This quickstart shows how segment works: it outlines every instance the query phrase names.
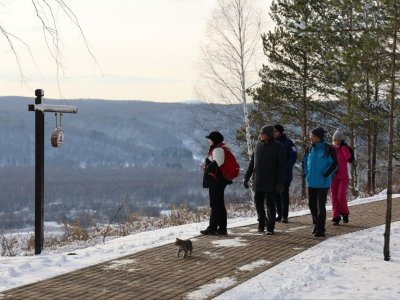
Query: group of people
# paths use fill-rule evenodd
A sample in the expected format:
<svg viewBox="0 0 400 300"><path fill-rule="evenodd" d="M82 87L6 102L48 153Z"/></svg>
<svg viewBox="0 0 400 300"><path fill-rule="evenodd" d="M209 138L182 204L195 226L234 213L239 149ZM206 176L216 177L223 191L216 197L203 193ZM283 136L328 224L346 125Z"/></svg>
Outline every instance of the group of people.
<svg viewBox="0 0 400 300"><path fill-rule="evenodd" d="M326 132L321 126L312 130L310 138L311 142L311 146L307 149L303 159L303 173L305 177L308 188L308 194L309 206L314 226L312 233L317 237L325 237L326 208L327 195L330 188L331 193L332 211L332 219L333 225L338 225L342 217L344 223L349 223L349 211L347 201L347 192L350 175L349 177L348 163L351 156L350 149L345 142L343 132L338 128L333 135L333 143L329 144L325 139Z"/></svg>
<svg viewBox="0 0 400 300"><path fill-rule="evenodd" d="M288 223L289 203L289 190L293 177L293 169L298 153L293 141L286 136L282 125L278 124L274 126L263 126L260 131L259 140L254 148L249 165L245 174L243 184L245 188L249 188L251 179L258 220L258 232L275 235L275 222ZM349 182L348 162L351 156L350 150L345 141L343 132L339 129L334 132L332 145L326 141L326 132L321 126L311 130L310 139L310 145L306 151L302 160L303 170L308 190L309 207L314 227L312 234L316 237L325 237L325 232L327 195L330 188L332 204L332 224L338 226L343 217L343 223L349 222L349 211L347 203L347 190ZM227 235L227 214L224 199L225 187L233 182L226 179L218 170L224 163L224 151L231 151L224 143L224 136L219 131L213 131L206 137L210 146L204 166L203 187L209 189L209 197L211 210L209 226L199 232L204 235Z"/></svg>

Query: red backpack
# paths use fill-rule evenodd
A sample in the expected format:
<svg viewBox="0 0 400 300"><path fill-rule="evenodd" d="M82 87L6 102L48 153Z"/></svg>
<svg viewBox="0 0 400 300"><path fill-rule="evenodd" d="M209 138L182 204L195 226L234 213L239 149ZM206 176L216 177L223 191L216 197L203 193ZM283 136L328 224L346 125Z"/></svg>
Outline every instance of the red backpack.
<svg viewBox="0 0 400 300"><path fill-rule="evenodd" d="M231 181L237 177L238 177L240 169L240 167L236 159L232 153L231 153L230 149L224 146L221 147L224 149L224 153L225 159L224 157L224 162L219 168L224 178L230 181Z"/></svg>

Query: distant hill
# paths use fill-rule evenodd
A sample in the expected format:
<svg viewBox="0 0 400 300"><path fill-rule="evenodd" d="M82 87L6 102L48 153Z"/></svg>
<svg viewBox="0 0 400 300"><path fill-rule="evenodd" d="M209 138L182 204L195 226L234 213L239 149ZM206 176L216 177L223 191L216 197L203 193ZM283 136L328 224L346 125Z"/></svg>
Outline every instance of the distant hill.
<svg viewBox="0 0 400 300"><path fill-rule="evenodd" d="M149 215L158 214L161 209L169 209L171 205L185 202L190 206L208 205L208 193L201 185L202 175L199 166L207 154L208 146L205 136L210 130L219 129L225 136L225 140L232 145L235 141L236 131L241 124L235 121L226 122L226 116L232 115L239 107L232 105L217 105L220 114L216 114L211 107L196 103L161 103L138 101L82 100L59 100L45 99L45 103L77 106L78 114L64 114L61 124L65 134L65 142L62 148L52 148L50 141L51 134L56 124L54 113L45 113L45 220L59 222L65 218L74 219L89 216L106 222L120 204L124 202L124 208L120 215L121 221L135 212ZM28 104L34 104L34 98L16 97L0 97L0 187L2 191L0 213L0 229L33 225L34 197L34 113L28 110ZM238 183L228 187L228 198L240 198L243 191Z"/></svg>
<svg viewBox="0 0 400 300"><path fill-rule="evenodd" d="M237 126L227 126L223 120L205 110L203 104L160 103L136 101L84 100L70 100L58 101L45 99L45 103L52 104L75 105L78 109L78 114L65 114L62 118L62 126L65 136L65 145L59 149L52 148L50 142L51 133L56 124L54 113L45 113L45 154L47 163L64 164L84 167L89 166L170 166L191 168L197 164L199 158L203 157L208 146L205 137L210 129L220 129L224 134L228 142L234 142ZM28 104L33 103L34 98L12 97L0 97L0 154L0 166L25 166L34 164L34 113L27 110ZM218 109L231 110L236 108L222 105ZM209 128L200 127L198 121L203 121Z"/></svg>

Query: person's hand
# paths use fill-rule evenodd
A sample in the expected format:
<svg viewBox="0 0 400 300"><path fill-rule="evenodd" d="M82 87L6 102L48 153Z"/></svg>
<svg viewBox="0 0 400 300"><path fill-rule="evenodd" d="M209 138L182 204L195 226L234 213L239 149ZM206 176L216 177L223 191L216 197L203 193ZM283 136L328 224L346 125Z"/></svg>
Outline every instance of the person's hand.
<svg viewBox="0 0 400 300"><path fill-rule="evenodd" d="M344 140L341 140L340 145L340 146L344 146L346 144Z"/></svg>
<svg viewBox="0 0 400 300"><path fill-rule="evenodd" d="M207 173L211 173L215 172L218 168L218 165L216 161L213 161L207 165L206 166L206 171Z"/></svg>
<svg viewBox="0 0 400 300"><path fill-rule="evenodd" d="M283 185L279 184L278 185L277 183L276 188L277 193L282 193L283 191Z"/></svg>
<svg viewBox="0 0 400 300"><path fill-rule="evenodd" d="M246 189L249 188L249 184L248 180L245 179L243 183L243 184Z"/></svg>

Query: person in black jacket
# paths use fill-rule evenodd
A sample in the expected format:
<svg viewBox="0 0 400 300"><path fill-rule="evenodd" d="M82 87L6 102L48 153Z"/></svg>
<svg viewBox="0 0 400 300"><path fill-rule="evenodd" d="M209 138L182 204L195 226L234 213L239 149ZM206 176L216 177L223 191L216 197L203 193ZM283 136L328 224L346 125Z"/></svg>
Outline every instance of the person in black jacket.
<svg viewBox="0 0 400 300"><path fill-rule="evenodd" d="M274 125L274 136L276 140L280 142L285 146L286 150L286 167L284 184L282 193L278 193L276 201L277 211L277 216L276 221L281 221L284 223L288 223L289 203L289 190L291 182L293 178L293 167L297 159L297 150L292 140L288 138L284 132L284 129L282 125L276 124L278 125Z"/></svg>
<svg viewBox="0 0 400 300"><path fill-rule="evenodd" d="M249 166L245 175L244 184L245 189L249 187L249 180L253 175L253 189L255 193L255 203L258 216L258 231L263 232L267 228L267 235L273 235L275 227L276 205L276 197L278 192L282 192L284 181L286 162L286 158L285 147L279 142L275 141L274 136L274 126L263 126L260 132L260 140L256 145L253 152ZM264 202L266 198L267 214L265 212Z"/></svg>
<svg viewBox="0 0 400 300"><path fill-rule="evenodd" d="M225 161L224 151L222 147L226 145L223 143L224 137L219 131L213 131L208 135L206 137L210 146L204 166L203 187L209 189L209 196L211 212L210 216L209 225L206 229L200 231L201 234L206 235L227 235L227 213L224 201L224 193L226 186L232 182L225 179L219 169L219 167L223 165Z"/></svg>

